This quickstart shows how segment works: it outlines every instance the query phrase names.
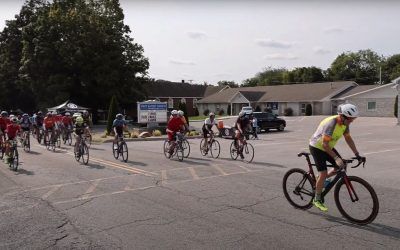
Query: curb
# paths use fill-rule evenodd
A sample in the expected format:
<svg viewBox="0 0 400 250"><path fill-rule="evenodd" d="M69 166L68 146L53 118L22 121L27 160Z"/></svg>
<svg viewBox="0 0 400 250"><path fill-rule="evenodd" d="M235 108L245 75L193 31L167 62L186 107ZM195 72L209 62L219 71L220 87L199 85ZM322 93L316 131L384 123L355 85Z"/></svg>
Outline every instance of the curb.
<svg viewBox="0 0 400 250"><path fill-rule="evenodd" d="M150 137L146 138L126 138L125 140L126 142L139 141L163 141L167 139L167 137ZM189 140L192 139L199 139L204 137L202 136L190 136L185 138ZM99 143L109 143L113 142L113 139L108 139L106 140Z"/></svg>

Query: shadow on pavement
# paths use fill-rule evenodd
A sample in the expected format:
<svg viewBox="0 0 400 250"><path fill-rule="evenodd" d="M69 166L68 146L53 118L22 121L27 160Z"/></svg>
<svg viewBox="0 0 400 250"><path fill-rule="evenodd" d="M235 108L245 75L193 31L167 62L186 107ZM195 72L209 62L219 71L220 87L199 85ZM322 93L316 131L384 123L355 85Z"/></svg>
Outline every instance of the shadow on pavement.
<svg viewBox="0 0 400 250"><path fill-rule="evenodd" d="M386 236L392 237L398 239L400 239L400 228L393 227L377 223L372 222L371 224L365 225L360 225L352 223L349 221L345 219L340 217L336 217L328 214L317 213L312 211L307 211L308 213L322 217L329 221L338 223L344 225L342 226L347 226L375 233Z"/></svg>
<svg viewBox="0 0 400 250"><path fill-rule="evenodd" d="M272 167L284 168L287 168L287 166L282 165L273 163L263 162L258 162L254 161L249 164L252 164L259 166Z"/></svg>
<svg viewBox="0 0 400 250"><path fill-rule="evenodd" d="M91 169L103 169L106 167L101 165L91 163L89 162L87 166Z"/></svg>
<svg viewBox="0 0 400 250"><path fill-rule="evenodd" d="M28 176L34 175L34 172L32 171L27 170L20 168L19 168L16 173L19 174L30 175Z"/></svg>
<svg viewBox="0 0 400 250"><path fill-rule="evenodd" d="M127 163L138 166L147 166L148 164L141 162L139 162L128 160ZM120 162L125 163L123 161Z"/></svg>
<svg viewBox="0 0 400 250"><path fill-rule="evenodd" d="M29 151L26 153L30 154L35 155L41 155L41 153L34 151Z"/></svg>

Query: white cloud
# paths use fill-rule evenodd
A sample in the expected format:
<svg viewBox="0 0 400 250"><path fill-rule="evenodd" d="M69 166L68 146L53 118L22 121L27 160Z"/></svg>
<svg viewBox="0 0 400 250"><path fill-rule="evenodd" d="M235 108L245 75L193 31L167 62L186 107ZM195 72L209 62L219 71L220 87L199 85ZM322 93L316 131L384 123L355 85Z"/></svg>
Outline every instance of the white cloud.
<svg viewBox="0 0 400 250"><path fill-rule="evenodd" d="M315 54L319 54L322 55L331 53L331 51L327 49L325 49L322 47L314 47L313 50Z"/></svg>
<svg viewBox="0 0 400 250"><path fill-rule="evenodd" d="M189 31L187 32L186 32L189 37L193 39L202 39L207 37L207 34L205 32L199 31Z"/></svg>
<svg viewBox="0 0 400 250"><path fill-rule="evenodd" d="M269 54L264 56L264 59L273 60L294 60L298 59L298 57L290 53L286 54L276 53L272 54Z"/></svg>
<svg viewBox="0 0 400 250"><path fill-rule="evenodd" d="M278 41L270 39L256 39L256 44L262 47L282 48L284 49L292 47L294 43L283 41Z"/></svg>
<svg viewBox="0 0 400 250"><path fill-rule="evenodd" d="M345 29L338 27L327 27L322 30L326 33L342 33L346 31Z"/></svg>
<svg viewBox="0 0 400 250"><path fill-rule="evenodd" d="M176 59L171 59L170 58L169 63L176 65L191 66L193 66L197 64L191 61L188 61Z"/></svg>

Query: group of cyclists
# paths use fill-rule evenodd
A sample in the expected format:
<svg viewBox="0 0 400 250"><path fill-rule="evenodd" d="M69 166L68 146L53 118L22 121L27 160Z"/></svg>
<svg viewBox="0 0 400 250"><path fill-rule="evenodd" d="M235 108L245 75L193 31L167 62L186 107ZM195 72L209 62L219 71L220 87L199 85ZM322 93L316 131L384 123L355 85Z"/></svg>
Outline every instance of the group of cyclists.
<svg viewBox="0 0 400 250"><path fill-rule="evenodd" d="M40 111L30 116L26 112L22 115L9 115L7 111L2 111L0 119L0 137L1 149L5 154L4 161L8 164L8 158L11 142L16 140L17 136L23 139L30 135L30 131L35 135L39 143L41 143L43 138L44 145L51 142L45 139L48 138L53 139L60 135L64 138L67 133L74 133L77 135L85 134L91 136L89 125L91 124L90 114L86 110L82 112L76 112L72 116L70 112L66 112L63 114L59 114L55 112L49 112L45 115ZM77 136L77 140L79 140L79 136Z"/></svg>

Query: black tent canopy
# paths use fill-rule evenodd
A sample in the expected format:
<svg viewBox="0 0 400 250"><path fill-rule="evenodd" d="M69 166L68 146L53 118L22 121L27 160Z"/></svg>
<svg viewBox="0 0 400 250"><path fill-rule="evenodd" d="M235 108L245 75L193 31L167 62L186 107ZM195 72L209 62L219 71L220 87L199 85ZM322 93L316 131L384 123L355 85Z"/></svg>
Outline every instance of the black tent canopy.
<svg viewBox="0 0 400 250"><path fill-rule="evenodd" d="M79 106L73 103L68 100L68 101L65 102L57 106L50 108L46 109L49 111L54 112L54 111L58 113L71 112L71 113L78 112L82 112L89 109L85 107Z"/></svg>

